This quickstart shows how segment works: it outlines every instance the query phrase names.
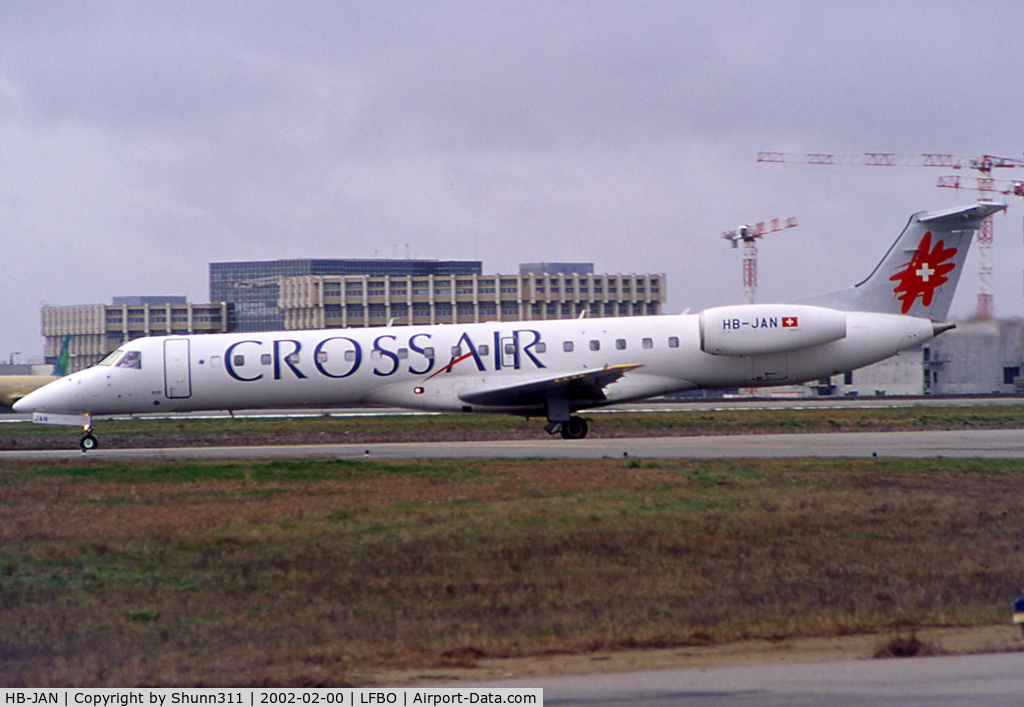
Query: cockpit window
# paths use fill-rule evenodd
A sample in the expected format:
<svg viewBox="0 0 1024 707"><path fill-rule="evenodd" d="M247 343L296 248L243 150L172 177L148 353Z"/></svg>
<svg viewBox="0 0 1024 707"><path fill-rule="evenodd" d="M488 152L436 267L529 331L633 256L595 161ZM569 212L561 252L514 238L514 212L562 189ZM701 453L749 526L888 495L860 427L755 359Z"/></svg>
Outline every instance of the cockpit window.
<svg viewBox="0 0 1024 707"><path fill-rule="evenodd" d="M137 351L127 351L121 359L117 360L116 367L123 368L128 368L141 369L141 352Z"/></svg>
<svg viewBox="0 0 1024 707"><path fill-rule="evenodd" d="M120 357L123 352L119 349L106 355L103 359L99 361L96 365L101 366L108 366L112 365L117 358Z"/></svg>

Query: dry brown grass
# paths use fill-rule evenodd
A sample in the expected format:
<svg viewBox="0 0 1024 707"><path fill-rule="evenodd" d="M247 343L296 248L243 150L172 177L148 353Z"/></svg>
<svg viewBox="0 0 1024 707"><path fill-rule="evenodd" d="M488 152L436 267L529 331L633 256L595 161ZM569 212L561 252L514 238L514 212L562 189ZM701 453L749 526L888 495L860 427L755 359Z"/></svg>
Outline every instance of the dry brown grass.
<svg viewBox="0 0 1024 707"><path fill-rule="evenodd" d="M1021 463L944 460L871 460L655 462L633 461L414 462L400 466L369 462L142 463L111 468L93 460L0 468L0 685L135 685L356 684L371 666L466 665L485 657L702 644L754 637L772 638L985 623L1000 619L1019 588L1024 520Z"/></svg>

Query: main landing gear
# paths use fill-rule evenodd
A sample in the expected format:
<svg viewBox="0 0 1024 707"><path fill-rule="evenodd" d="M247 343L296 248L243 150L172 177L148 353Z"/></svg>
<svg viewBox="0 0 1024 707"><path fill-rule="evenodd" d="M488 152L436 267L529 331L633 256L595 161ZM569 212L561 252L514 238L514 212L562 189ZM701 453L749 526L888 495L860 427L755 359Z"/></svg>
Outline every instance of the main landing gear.
<svg viewBox="0 0 1024 707"><path fill-rule="evenodd" d="M573 416L566 422L562 423L561 430L561 434L564 439L581 439L585 437L588 431L588 423L582 418L577 416Z"/></svg>
<svg viewBox="0 0 1024 707"><path fill-rule="evenodd" d="M544 428L551 434L560 433L564 439L582 439L587 435L588 429L588 424L583 418L576 416L572 416L567 421L561 422L550 422Z"/></svg>

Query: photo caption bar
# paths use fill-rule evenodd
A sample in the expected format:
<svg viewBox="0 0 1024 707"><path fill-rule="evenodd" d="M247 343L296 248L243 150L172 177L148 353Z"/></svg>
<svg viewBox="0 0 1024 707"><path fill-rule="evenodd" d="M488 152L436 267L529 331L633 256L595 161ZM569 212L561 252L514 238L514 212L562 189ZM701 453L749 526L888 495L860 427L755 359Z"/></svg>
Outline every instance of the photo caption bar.
<svg viewBox="0 0 1024 707"><path fill-rule="evenodd" d="M213 688L142 688L78 689L74 688L30 689L0 688L0 707L27 707L39 705L54 705L58 707L128 707L135 706L162 707L198 705L237 705L245 707L257 707L287 705L315 705L357 707L376 706L415 707L441 707L447 705L514 705L543 706L543 688L504 688L466 687L462 688L399 688L395 689L341 688L336 689L266 688L219 689Z"/></svg>

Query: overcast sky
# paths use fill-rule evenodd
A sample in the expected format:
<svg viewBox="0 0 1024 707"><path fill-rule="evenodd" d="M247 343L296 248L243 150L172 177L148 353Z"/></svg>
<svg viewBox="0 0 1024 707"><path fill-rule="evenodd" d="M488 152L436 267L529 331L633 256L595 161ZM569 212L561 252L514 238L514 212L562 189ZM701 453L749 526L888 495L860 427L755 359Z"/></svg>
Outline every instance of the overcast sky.
<svg viewBox="0 0 1024 707"><path fill-rule="evenodd" d="M665 272L670 312L742 301L741 260L719 234L744 222L796 215L800 226L768 237L761 246L759 301L795 299L849 285L867 275L913 212L971 203L976 193L934 187L943 169L758 165L757 151L1022 156L1024 5L1019 0L967 2L686 2L336 2L51 2L7 0L0 5L0 229L5 263L0 358L41 356L39 304L110 303L112 296L175 294L206 302L210 261L289 258L406 257L483 260L484 272L515 272L522 261L587 261L599 272ZM1010 210L996 219L994 291L997 316L1022 316L1022 199L1009 196ZM971 270L954 301L954 314L965 318L975 309L977 278ZM1003 170L1002 179L1024 179L1024 170Z"/></svg>

